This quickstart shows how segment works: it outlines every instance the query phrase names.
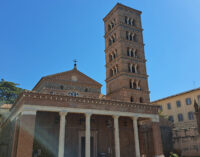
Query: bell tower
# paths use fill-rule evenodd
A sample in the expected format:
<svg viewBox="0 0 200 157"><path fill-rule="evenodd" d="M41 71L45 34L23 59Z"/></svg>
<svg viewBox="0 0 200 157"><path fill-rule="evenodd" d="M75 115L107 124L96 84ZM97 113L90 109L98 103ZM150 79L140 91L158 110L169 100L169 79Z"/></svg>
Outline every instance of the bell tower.
<svg viewBox="0 0 200 157"><path fill-rule="evenodd" d="M141 12L118 3L107 15L104 19L105 31L105 47L106 69L106 87L107 93L106 97L109 99L113 99L118 100L129 102L149 103L150 101L149 97L148 80L148 76L146 72L146 63L144 51L143 35L142 31L143 31L141 23Z"/></svg>

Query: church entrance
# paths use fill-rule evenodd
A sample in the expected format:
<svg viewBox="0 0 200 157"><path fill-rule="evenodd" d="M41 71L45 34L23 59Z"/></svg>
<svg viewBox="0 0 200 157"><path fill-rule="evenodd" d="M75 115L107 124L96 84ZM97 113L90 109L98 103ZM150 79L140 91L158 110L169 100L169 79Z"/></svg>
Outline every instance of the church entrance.
<svg viewBox="0 0 200 157"><path fill-rule="evenodd" d="M90 144L90 157L97 157L97 138L96 133L97 133L96 131L92 131L91 133ZM79 131L79 157L85 157L85 131L81 131L80 133Z"/></svg>
<svg viewBox="0 0 200 157"><path fill-rule="evenodd" d="M81 137L81 157L85 157L85 137ZM94 137L91 137L90 142L90 155L91 157L95 157L94 154Z"/></svg>

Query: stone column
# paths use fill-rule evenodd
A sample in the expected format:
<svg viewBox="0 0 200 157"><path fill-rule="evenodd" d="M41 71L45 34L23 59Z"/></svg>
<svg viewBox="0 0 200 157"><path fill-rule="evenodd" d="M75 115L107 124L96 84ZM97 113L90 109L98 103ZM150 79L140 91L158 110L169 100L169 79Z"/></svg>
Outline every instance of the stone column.
<svg viewBox="0 0 200 157"><path fill-rule="evenodd" d="M90 140L91 136L90 125L91 114L87 113L86 116L86 124L85 139L85 157L90 157Z"/></svg>
<svg viewBox="0 0 200 157"><path fill-rule="evenodd" d="M19 132L19 120L17 116L14 121L13 119L14 122L12 123L16 123L14 125L14 132L13 139L12 148L11 157L15 157L16 156L17 148L17 143L18 143L17 139Z"/></svg>
<svg viewBox="0 0 200 157"><path fill-rule="evenodd" d="M163 152L162 141L161 136L160 127L158 122L153 122L152 124L153 138L154 147L155 157L164 157Z"/></svg>
<svg viewBox="0 0 200 157"><path fill-rule="evenodd" d="M33 148L33 144L34 138L35 127L36 111L24 111L20 117L19 118L19 129L18 140L17 144L16 157L32 157Z"/></svg>
<svg viewBox="0 0 200 157"><path fill-rule="evenodd" d="M130 64L130 72L133 72L133 66L134 65Z"/></svg>
<svg viewBox="0 0 200 157"><path fill-rule="evenodd" d="M132 49L130 47L129 50L129 56L131 56Z"/></svg>
<svg viewBox="0 0 200 157"><path fill-rule="evenodd" d="M65 130L66 118L67 112L61 112L59 113L60 117L60 125L59 136L59 140L58 153L58 157L64 157L64 152L65 138Z"/></svg>
<svg viewBox="0 0 200 157"><path fill-rule="evenodd" d="M136 63L134 67L135 69L135 73L138 73L137 65Z"/></svg>
<svg viewBox="0 0 200 157"><path fill-rule="evenodd" d="M137 119L139 118L136 117L134 117L132 118L133 122L134 133L135 145L135 149L136 157L140 157L140 146L139 141L138 130L138 126Z"/></svg>
<svg viewBox="0 0 200 157"><path fill-rule="evenodd" d="M118 119L119 121L119 116L113 116L114 120L114 132L115 146L115 157L120 157L120 144L119 129L119 123Z"/></svg>
<svg viewBox="0 0 200 157"><path fill-rule="evenodd" d="M128 40L130 40L131 33L129 31L128 34Z"/></svg>

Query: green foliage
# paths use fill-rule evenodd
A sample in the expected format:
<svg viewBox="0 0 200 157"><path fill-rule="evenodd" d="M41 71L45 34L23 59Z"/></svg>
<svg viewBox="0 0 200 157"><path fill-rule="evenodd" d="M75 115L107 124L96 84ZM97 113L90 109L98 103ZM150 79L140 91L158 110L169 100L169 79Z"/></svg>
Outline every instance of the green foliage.
<svg viewBox="0 0 200 157"><path fill-rule="evenodd" d="M6 81L3 79L1 79L0 84L0 105L3 104L13 104L18 96L18 95L24 90L18 87L16 87L18 84L11 82Z"/></svg>

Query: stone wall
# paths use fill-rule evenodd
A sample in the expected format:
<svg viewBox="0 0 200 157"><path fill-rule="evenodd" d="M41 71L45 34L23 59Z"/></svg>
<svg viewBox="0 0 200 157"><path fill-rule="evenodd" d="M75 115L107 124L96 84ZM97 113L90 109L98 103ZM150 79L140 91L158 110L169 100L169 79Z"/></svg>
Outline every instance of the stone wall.
<svg viewBox="0 0 200 157"><path fill-rule="evenodd" d="M0 157L11 157L12 148L13 144L14 130L15 126L15 122L7 122L7 124L6 122L2 128L1 127L0 134Z"/></svg>

